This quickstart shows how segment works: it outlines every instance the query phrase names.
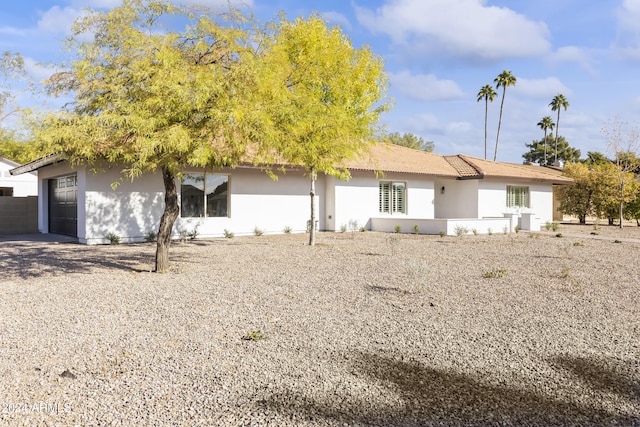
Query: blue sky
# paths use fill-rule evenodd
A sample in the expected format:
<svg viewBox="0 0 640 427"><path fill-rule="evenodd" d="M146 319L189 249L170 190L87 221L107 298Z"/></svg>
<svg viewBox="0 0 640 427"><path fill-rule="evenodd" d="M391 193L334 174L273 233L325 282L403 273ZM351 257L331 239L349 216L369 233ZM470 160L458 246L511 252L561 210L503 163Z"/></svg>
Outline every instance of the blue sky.
<svg viewBox="0 0 640 427"><path fill-rule="evenodd" d="M391 86L389 94L394 100L394 109L382 118L390 132L410 132L435 142L435 152L441 154L465 154L484 157L484 103L475 101L478 90L485 84L493 84L493 79L505 68L517 77L517 85L507 89L497 160L521 163L526 143L542 138L543 133L536 125L544 115L557 116L547 105L556 94L563 93L571 105L561 112L560 132L585 158L587 151L606 151L606 142L600 130L613 118L634 123L640 112L640 0L593 1L575 0L500 1L476 0L244 0L244 4L263 20L268 20L282 9L290 19L317 11L334 25L340 25L357 47L367 44L384 59ZM108 8L118 5L120 0L26 0L19 2L4 2L0 8L0 49L20 52L26 59L30 73L38 81L50 73L36 64L63 61L62 42L71 24L83 8ZM495 141L500 101L499 95L489 106L488 151L492 153ZM215 5L227 4L226 0L199 0L203 4Z"/></svg>

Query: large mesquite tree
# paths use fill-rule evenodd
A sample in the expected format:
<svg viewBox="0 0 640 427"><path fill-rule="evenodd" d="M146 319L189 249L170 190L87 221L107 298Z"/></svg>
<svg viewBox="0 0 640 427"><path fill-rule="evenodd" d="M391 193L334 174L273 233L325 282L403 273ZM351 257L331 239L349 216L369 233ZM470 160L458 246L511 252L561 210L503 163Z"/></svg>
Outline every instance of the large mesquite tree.
<svg viewBox="0 0 640 427"><path fill-rule="evenodd" d="M184 168L190 166L210 169L237 164L246 155L247 141L252 141L252 154L258 159L261 152L268 152L268 138L259 138L263 121L255 107L252 88L260 85L256 75L257 45L244 28L241 16L230 14L220 23L221 16L201 12L196 15L191 11L163 1L125 0L121 6L106 12L89 12L75 23L69 47L74 57L69 70L53 75L48 84L51 93L69 92L75 100L66 110L49 115L38 135L51 152L62 154L70 163L98 166L108 164L122 167L123 178L134 179L146 172L162 172L165 206L157 234L156 271L163 272L169 269L168 255L173 226L179 214L177 183ZM185 23L179 32L160 24L164 22Z"/></svg>

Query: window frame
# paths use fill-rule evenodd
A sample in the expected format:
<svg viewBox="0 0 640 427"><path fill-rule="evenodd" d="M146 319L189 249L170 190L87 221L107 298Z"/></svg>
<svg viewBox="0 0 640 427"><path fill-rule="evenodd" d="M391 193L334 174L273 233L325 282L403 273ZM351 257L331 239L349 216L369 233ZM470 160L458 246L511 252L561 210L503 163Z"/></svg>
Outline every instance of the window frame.
<svg viewBox="0 0 640 427"><path fill-rule="evenodd" d="M188 173L184 173L180 183L180 218L228 218L231 216L230 211L230 194L231 178L230 174L202 172L192 172ZM183 207L184 181L184 177L197 177L202 179L202 189L197 189L202 192L201 206L202 212L202 216L185 216ZM216 197L214 194L215 190L226 183L227 186L226 193L226 215L209 215L209 197ZM207 186L207 176L219 176L227 179L220 184L215 186L210 193Z"/></svg>
<svg viewBox="0 0 640 427"><path fill-rule="evenodd" d="M531 206L530 187L522 185L507 185L506 192L506 204L507 208L530 208Z"/></svg>
<svg viewBox="0 0 640 427"><path fill-rule="evenodd" d="M407 215L407 191L408 189L406 181L399 181L386 180L382 181L379 181L379 213L389 215ZM401 191L396 190L400 187L402 187Z"/></svg>

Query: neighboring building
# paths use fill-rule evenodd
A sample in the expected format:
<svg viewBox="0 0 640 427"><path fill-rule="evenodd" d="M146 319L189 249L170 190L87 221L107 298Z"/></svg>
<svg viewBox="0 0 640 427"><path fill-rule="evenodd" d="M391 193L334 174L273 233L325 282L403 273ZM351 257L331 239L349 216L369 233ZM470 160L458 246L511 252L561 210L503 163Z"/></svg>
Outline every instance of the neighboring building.
<svg viewBox="0 0 640 427"><path fill-rule="evenodd" d="M16 197L37 196L37 173L34 171L15 176L11 175L9 171L20 166L20 164L0 156L0 197Z"/></svg>
<svg viewBox="0 0 640 427"><path fill-rule="evenodd" d="M454 233L457 226L481 233L511 231L518 225L523 229L539 229L541 223L553 220L553 186L572 182L542 167L493 162L466 156L442 156L397 146L376 145L366 159L351 162L347 165L353 178L344 182L330 176L319 175L316 185L317 229L337 232L342 226L355 222L373 231L393 231L398 224L404 232L413 232L415 224L425 234ZM115 191L110 186L121 178L120 168L113 167L96 174L83 167L72 168L68 163L51 156L14 169L13 174L29 173L38 170L39 206L39 228L44 233L56 233L76 236L81 243L94 244L107 243L106 234L115 233L124 241L141 241L147 232L156 231L164 208L162 179L159 173L146 174L132 182L122 182ZM258 167L242 166L206 172L189 167L178 184L181 213L174 227L175 236L196 230L199 237L223 236L226 229L238 235L253 233L256 227L267 233L281 233L286 226L294 232L304 232L308 226L309 210L309 179L303 170L291 167L274 181Z"/></svg>

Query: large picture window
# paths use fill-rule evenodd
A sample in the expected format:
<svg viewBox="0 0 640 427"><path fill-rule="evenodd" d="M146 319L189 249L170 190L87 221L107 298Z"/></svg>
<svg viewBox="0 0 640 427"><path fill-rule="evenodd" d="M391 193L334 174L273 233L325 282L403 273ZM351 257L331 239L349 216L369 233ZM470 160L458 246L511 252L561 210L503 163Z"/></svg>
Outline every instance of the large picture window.
<svg viewBox="0 0 640 427"><path fill-rule="evenodd" d="M525 186L507 186L507 207L512 208L512 207L521 208L530 208L529 199L529 187Z"/></svg>
<svg viewBox="0 0 640 427"><path fill-rule="evenodd" d="M229 177L226 175L202 174L184 174L181 186L181 217L228 217L229 193L228 191Z"/></svg>
<svg viewBox="0 0 640 427"><path fill-rule="evenodd" d="M404 214L406 213L406 184L403 182L383 182L385 181L379 183L379 212L391 214L397 213Z"/></svg>

